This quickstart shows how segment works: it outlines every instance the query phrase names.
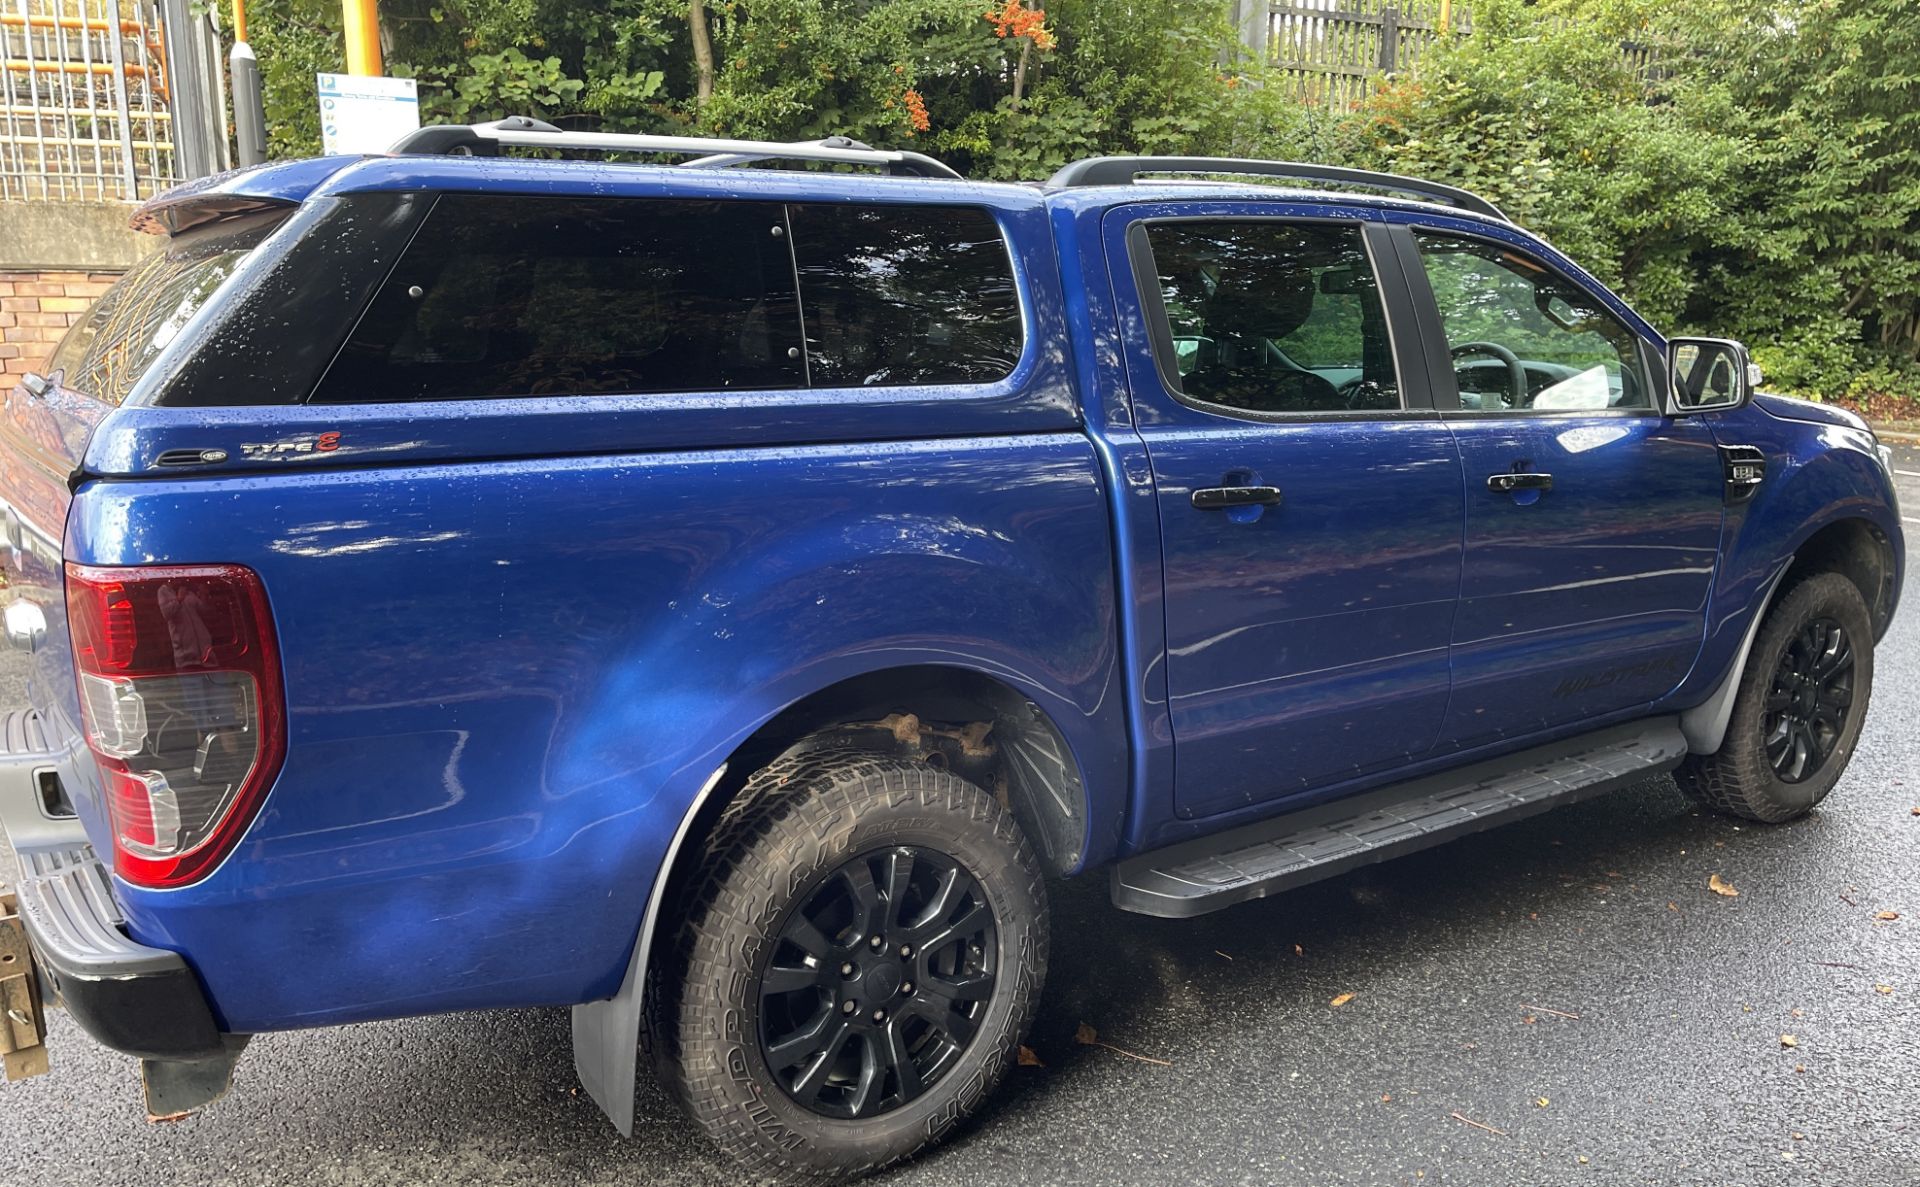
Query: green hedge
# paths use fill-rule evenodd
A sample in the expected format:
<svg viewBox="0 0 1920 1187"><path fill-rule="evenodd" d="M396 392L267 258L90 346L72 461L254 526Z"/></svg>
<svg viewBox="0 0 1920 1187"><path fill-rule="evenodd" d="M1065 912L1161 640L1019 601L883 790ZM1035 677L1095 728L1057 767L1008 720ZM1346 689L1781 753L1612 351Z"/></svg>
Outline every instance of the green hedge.
<svg viewBox="0 0 1920 1187"><path fill-rule="evenodd" d="M1004 0L705 0L714 66L704 101L686 0L389 0L383 7L391 73L419 77L427 119L478 120L523 112L573 126L792 138L837 134L934 153L975 177L1038 178L1072 158L1112 151L1255 155L1387 168L1477 188L1617 287L1656 325L1745 337L1775 386L1828 399L1920 399L1920 32L1911 0L1473 0L1473 33L1432 49L1412 72L1384 83L1353 113L1314 108L1239 54L1224 0L1053 0L1042 14ZM340 66L336 0L254 0L251 23L265 78L271 148L277 156L318 151L312 74ZM1622 44L1655 47L1654 69L1637 73Z"/></svg>

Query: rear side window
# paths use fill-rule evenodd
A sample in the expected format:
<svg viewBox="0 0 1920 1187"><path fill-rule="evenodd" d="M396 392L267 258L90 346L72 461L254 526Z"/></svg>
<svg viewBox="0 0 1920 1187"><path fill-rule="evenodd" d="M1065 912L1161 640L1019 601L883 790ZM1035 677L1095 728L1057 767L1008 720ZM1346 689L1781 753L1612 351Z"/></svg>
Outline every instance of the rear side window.
<svg viewBox="0 0 1920 1187"><path fill-rule="evenodd" d="M1017 363L1022 344L1020 313L1007 250L996 223L986 211L970 208L802 204L790 207L804 312L811 385L817 386L967 384L992 382L1007 377Z"/></svg>
<svg viewBox="0 0 1920 1187"><path fill-rule="evenodd" d="M118 406L159 355L269 232L287 216L284 210L198 228L171 238L165 246L146 255L104 294L61 340L48 363L49 370L63 372L62 386Z"/></svg>
<svg viewBox="0 0 1920 1187"><path fill-rule="evenodd" d="M542 197L452 194L442 196L362 317L313 397L322 403L992 382L1012 372L1022 346L1021 320L1008 251L991 214L968 208Z"/></svg>
<svg viewBox="0 0 1920 1187"><path fill-rule="evenodd" d="M323 380L316 399L334 402L457 399L536 395L781 388L802 384L801 338L782 209L779 204L445 195L438 202Z"/></svg>

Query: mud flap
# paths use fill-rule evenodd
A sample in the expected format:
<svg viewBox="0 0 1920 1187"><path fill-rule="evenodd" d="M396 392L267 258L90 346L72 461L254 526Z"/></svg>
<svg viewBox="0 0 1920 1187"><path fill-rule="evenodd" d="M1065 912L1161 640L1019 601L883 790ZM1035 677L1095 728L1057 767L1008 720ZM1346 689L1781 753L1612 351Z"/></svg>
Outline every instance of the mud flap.
<svg viewBox="0 0 1920 1187"><path fill-rule="evenodd" d="M599 1105L622 1136L632 1137L648 960L669 876L697 815L724 775L728 767L724 762L710 774L686 811L664 855L644 910L641 927L621 986L613 998L574 1005L571 1026L576 1074L591 1099Z"/></svg>
<svg viewBox="0 0 1920 1187"><path fill-rule="evenodd" d="M188 1060L141 1059L141 1075L149 1122L167 1122L179 1120L219 1099L230 1089L233 1069L251 1036L223 1034L221 1053L204 1059Z"/></svg>

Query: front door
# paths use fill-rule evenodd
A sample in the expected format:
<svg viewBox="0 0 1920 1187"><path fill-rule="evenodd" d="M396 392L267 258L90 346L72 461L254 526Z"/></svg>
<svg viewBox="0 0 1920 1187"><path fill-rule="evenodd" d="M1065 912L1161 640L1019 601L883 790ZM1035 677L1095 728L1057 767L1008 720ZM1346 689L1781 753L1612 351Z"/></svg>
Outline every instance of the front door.
<svg viewBox="0 0 1920 1187"><path fill-rule="evenodd" d="M1168 686L1177 809L1185 817L1209 815L1391 769L1430 752L1449 697L1448 640L1461 563L1461 475L1453 438L1430 404L1424 372L1395 362L1395 340L1414 340L1404 283L1377 227L1358 222L1275 218L1263 203L1165 203L1110 215L1109 243L1122 278L1123 316L1146 331L1126 345L1136 420L1154 471L1163 541Z"/></svg>
<svg viewBox="0 0 1920 1187"><path fill-rule="evenodd" d="M1458 385L1458 407L1444 413L1459 442L1466 483L1466 554L1453 641L1454 691L1442 735L1445 748L1462 748L1524 737L1639 708L1670 691L1688 673L1701 644L1722 524L1725 475L1716 442L1701 417L1667 417L1658 398L1651 346L1597 295L1513 244L1416 227L1402 232L1429 284Z"/></svg>

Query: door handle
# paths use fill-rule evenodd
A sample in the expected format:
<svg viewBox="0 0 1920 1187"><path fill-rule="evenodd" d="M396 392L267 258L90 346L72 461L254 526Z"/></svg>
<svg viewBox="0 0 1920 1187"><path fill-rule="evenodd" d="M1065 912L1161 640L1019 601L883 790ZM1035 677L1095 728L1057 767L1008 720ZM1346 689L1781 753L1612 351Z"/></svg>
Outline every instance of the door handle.
<svg viewBox="0 0 1920 1187"><path fill-rule="evenodd" d="M1194 489L1191 496L1191 503L1196 509L1213 510L1250 506L1278 506L1283 500L1282 492L1275 486L1250 485Z"/></svg>
<svg viewBox="0 0 1920 1187"><path fill-rule="evenodd" d="M1503 472L1489 475L1487 479L1487 486L1490 491L1497 493L1508 493L1523 490L1549 491L1553 487L1552 474L1528 472L1517 473Z"/></svg>

